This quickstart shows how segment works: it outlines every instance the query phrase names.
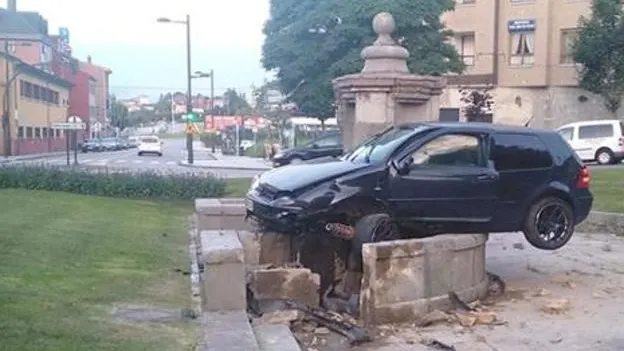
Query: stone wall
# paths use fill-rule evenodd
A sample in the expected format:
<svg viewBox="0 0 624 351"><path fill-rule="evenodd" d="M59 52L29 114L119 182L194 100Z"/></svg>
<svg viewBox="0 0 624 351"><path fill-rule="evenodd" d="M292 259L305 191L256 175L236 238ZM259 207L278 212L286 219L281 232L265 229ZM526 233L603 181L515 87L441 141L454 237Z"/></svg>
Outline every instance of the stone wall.
<svg viewBox="0 0 624 351"><path fill-rule="evenodd" d="M533 116L531 126L541 128L555 128L568 123L584 120L601 119L624 118L624 110L619 111L615 116L606 109L601 97L576 87L521 88L498 87L490 91L494 98L493 110L495 123L522 125ZM448 107L461 108L459 89L456 87L446 88L441 98L441 107Z"/></svg>

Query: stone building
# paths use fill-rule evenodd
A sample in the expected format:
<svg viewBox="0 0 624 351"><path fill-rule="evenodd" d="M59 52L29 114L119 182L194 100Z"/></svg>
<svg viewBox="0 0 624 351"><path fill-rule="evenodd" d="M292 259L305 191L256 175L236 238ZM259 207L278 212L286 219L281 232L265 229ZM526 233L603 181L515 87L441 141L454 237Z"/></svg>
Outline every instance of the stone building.
<svg viewBox="0 0 624 351"><path fill-rule="evenodd" d="M556 127L575 120L614 118L613 114L606 109L601 98L579 88L577 83L578 67L572 60L571 44L578 32L579 17L590 15L591 0L457 0L456 10L443 15L443 22L454 31L453 43L468 68L463 75L448 76L448 85L441 97L441 105L448 112L461 114L459 87L464 86L480 87L490 85L494 87L491 92L494 97L493 118L495 123L522 124L533 117L531 125L538 127ZM621 117L624 112L619 111L617 117Z"/></svg>

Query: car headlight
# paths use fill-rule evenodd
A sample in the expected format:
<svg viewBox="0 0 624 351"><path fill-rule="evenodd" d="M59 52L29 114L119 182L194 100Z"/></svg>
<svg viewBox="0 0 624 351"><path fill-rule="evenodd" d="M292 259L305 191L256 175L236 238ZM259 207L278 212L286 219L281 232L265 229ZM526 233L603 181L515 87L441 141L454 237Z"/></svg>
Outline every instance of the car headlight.
<svg viewBox="0 0 624 351"><path fill-rule="evenodd" d="M252 190L256 189L259 185L260 181L260 177L259 175L255 175L252 180L250 187L250 190Z"/></svg>

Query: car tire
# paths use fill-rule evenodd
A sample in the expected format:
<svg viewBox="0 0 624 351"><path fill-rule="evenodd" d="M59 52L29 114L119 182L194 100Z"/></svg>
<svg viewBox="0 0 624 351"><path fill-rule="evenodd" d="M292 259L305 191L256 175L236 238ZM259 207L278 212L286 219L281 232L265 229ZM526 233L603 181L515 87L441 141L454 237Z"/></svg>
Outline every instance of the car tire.
<svg viewBox="0 0 624 351"><path fill-rule="evenodd" d="M299 157L293 157L292 159L291 157L289 164L292 165L300 164L304 161Z"/></svg>
<svg viewBox="0 0 624 351"><path fill-rule="evenodd" d="M162 153L158 153L158 156L161 157L164 155Z"/></svg>
<svg viewBox="0 0 624 351"><path fill-rule="evenodd" d="M389 241L401 239L401 233L395 221L389 214L383 213L376 213L367 215L358 220L355 226L355 236L352 240L351 245L352 251L349 264L351 269L355 271L362 271L362 249L364 244L374 242ZM386 225L386 229L381 227Z"/></svg>
<svg viewBox="0 0 624 351"><path fill-rule="evenodd" d="M556 197L546 197L536 202L530 207L525 219L523 227L523 232L526 239L530 244L536 248L543 250L556 250L566 245L574 233L575 223L574 213L572 207L565 201ZM551 222L541 217L544 216L553 217ZM545 232L545 227L549 227L547 232Z"/></svg>
<svg viewBox="0 0 624 351"><path fill-rule="evenodd" d="M601 165L605 165L614 164L615 162L615 158L613 153L610 149L606 148L600 148L596 153L595 158L597 163Z"/></svg>
<svg viewBox="0 0 624 351"><path fill-rule="evenodd" d="M138 156L143 156L143 152L138 152Z"/></svg>

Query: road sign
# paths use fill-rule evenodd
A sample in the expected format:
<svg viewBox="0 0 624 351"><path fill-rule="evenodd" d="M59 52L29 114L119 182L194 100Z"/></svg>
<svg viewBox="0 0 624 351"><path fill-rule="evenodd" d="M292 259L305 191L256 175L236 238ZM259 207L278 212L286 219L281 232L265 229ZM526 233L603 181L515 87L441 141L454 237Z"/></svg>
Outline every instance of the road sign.
<svg viewBox="0 0 624 351"><path fill-rule="evenodd" d="M185 117L185 120L192 122L195 122L199 120L199 116L198 113L194 112L190 112L192 113L188 113Z"/></svg>
<svg viewBox="0 0 624 351"><path fill-rule="evenodd" d="M52 123L52 128L56 129L69 130L82 130L86 129L86 125L83 123L62 122L61 122L56 122L58 123Z"/></svg>
<svg viewBox="0 0 624 351"><path fill-rule="evenodd" d="M187 134L199 134L199 129L196 124L192 123L188 124L187 124L185 132Z"/></svg>

